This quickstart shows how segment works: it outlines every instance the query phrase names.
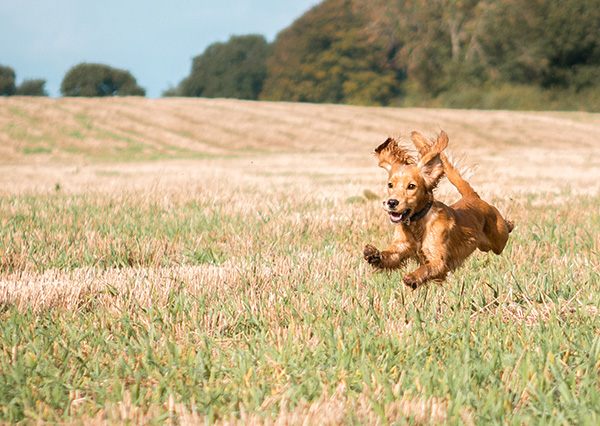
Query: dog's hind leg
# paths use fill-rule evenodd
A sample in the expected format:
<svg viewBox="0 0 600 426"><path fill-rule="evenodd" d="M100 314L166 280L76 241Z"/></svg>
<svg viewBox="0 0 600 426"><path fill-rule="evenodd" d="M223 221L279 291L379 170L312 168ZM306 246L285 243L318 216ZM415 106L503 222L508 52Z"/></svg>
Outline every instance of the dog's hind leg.
<svg viewBox="0 0 600 426"><path fill-rule="evenodd" d="M483 230L487 240L487 244L480 246L480 250L485 251L493 250L491 251L498 255L502 253L507 243L509 234L512 230L514 226L513 221L506 221L494 206L490 206L494 214L487 214L486 221Z"/></svg>

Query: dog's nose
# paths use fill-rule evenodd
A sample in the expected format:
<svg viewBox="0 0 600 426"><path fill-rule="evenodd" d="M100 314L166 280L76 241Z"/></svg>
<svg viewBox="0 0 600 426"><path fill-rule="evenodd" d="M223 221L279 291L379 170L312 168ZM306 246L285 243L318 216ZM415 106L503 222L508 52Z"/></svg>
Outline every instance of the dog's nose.
<svg viewBox="0 0 600 426"><path fill-rule="evenodd" d="M399 202L398 200L394 199L389 199L387 202L387 204L388 208L393 209L394 209L398 206Z"/></svg>

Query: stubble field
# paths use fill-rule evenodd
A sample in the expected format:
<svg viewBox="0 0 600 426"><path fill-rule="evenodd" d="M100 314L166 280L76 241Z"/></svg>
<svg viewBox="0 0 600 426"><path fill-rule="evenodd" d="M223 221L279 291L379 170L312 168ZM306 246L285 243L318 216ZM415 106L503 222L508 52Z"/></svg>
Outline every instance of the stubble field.
<svg viewBox="0 0 600 426"><path fill-rule="evenodd" d="M0 420L9 423L120 424L174 423L179 424L598 424L600 418L600 114L375 108L197 99L70 99L0 98ZM379 205L385 186L385 171L378 169L370 151L387 137L407 135L414 129L432 137L443 128L450 136L450 149L479 193L517 224L501 257L477 252L442 285L433 284L415 291L402 287L402 271L374 274L361 258L362 247L368 242L384 248L393 230ZM438 188L438 198L451 202L457 194L446 181Z"/></svg>

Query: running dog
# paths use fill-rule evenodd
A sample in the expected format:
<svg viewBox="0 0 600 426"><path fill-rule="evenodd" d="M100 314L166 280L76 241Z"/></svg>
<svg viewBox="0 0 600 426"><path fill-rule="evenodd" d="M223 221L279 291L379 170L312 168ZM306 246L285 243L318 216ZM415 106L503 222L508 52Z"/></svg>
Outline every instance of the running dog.
<svg viewBox="0 0 600 426"><path fill-rule="evenodd" d="M484 201L454 167L443 151L448 145L448 135L442 131L437 139L430 141L417 132L411 133L411 139L418 151L418 159L413 158L396 140L389 138L374 151L380 166L388 172L388 196L382 203L396 229L391 245L382 251L369 244L364 249L364 260L377 269L397 269L402 267L408 259L414 259L420 264L419 268L405 275L403 281L410 288L415 289L431 280L443 282L449 272L454 271L476 249L486 252L502 253L514 225L512 221L505 220L496 208ZM457 189L462 198L450 206L434 199L434 190L444 174Z"/></svg>

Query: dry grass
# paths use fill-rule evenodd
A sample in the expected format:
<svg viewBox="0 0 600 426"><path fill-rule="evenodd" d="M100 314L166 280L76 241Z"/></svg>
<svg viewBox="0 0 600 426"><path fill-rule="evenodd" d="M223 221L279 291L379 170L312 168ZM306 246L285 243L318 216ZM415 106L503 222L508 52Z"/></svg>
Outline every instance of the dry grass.
<svg viewBox="0 0 600 426"><path fill-rule="evenodd" d="M359 186L379 189L382 174L375 168L369 152L388 136L406 135L414 129L431 136L443 128L450 136L450 150L469 165L479 165L472 182L487 197L539 192L555 192L565 188L578 193L596 193L600 185L600 118L597 114L373 108L345 106L192 99L36 99L11 97L0 100L0 188L5 193L53 190L57 183L64 190L79 192L97 190L113 192L121 188L150 189L184 184L195 188L199 182L224 180L235 185L262 186L265 182L302 188L314 182L321 192L324 180L339 184L326 194L354 190ZM123 160L136 160L133 164L123 164Z"/></svg>
<svg viewBox="0 0 600 426"><path fill-rule="evenodd" d="M290 425L321 424L595 423L600 417L600 337L597 332L600 286L600 144L600 115L577 113L529 113L373 108L192 99L38 99L0 98L0 256L0 417L3 421L145 424L149 423ZM412 292L400 286L402 272L373 274L360 257L363 244L388 242L391 229L378 205L385 178L369 152L389 135L407 134L415 129L431 135L443 128L449 133L451 149L466 167L479 163L469 179L477 190L518 224L503 256L476 254L444 284ZM438 197L451 201L456 192L446 184L438 189Z"/></svg>
<svg viewBox="0 0 600 426"><path fill-rule="evenodd" d="M353 416L362 424L380 424L385 423L380 417L374 414L373 404L367 395L362 395L356 400L349 400L344 396L345 391L341 385L333 395L323 394L317 401L309 403L304 400L291 410L287 410L284 396L276 394L265 400L265 407L273 400L283 399L278 412L272 416L266 417L252 413L246 413L242 408L238 416L218 421L213 424L220 426L246 425L251 426L297 426L312 425L335 426L347 424L347 419ZM385 417L388 423L392 424L410 421L411 424L424 425L444 424L448 421L447 404L435 397L425 400L406 395L398 395L395 402L386 408ZM112 405L99 412L92 418L86 417L82 419L86 425L99 425L120 423L145 424L153 422L161 413L157 406L145 411L132 403L131 393L126 393L123 401L118 405ZM175 402L173 398L167 402L169 412L173 418L177 419L176 423L183 426L206 424L206 419L188 408L185 404ZM469 426L474 424L470 414L466 411L460 417Z"/></svg>

